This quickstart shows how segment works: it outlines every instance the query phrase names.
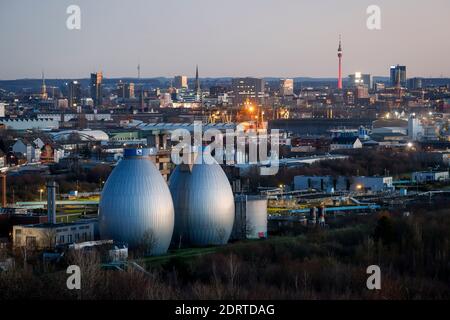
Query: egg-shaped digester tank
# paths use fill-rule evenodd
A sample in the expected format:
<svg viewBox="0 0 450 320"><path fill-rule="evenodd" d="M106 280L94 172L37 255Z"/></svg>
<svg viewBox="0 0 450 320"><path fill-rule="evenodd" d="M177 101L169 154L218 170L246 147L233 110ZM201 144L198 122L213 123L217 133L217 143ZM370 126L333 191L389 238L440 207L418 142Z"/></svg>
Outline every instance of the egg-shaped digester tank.
<svg viewBox="0 0 450 320"><path fill-rule="evenodd" d="M128 243L130 248L139 248L145 250L146 254L158 255L166 252L170 244L174 226L174 209L171 194L166 182L149 157L151 149L125 149L123 158L109 176L103 189L99 206L99 229L101 238L124 242Z"/></svg>
<svg viewBox="0 0 450 320"><path fill-rule="evenodd" d="M175 224L173 240L174 246L185 245L201 246L212 245L222 245L228 242L233 227L234 219L234 199L232 190L226 175L218 163L214 160L212 164L206 163L203 161L191 165L183 164L177 166L169 179L169 186L174 203L175 211Z"/></svg>

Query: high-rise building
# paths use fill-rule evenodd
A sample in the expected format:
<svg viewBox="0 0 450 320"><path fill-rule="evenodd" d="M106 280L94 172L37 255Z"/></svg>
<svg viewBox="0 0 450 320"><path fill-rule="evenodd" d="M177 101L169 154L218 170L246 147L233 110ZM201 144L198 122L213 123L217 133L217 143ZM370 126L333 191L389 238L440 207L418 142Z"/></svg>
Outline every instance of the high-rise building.
<svg viewBox="0 0 450 320"><path fill-rule="evenodd" d="M75 107L81 104L81 84L77 81L71 81L68 86L68 97L69 107Z"/></svg>
<svg viewBox="0 0 450 320"><path fill-rule="evenodd" d="M135 96L135 87L134 83L127 83L119 82L117 85L117 92L118 98L123 99L133 99Z"/></svg>
<svg viewBox="0 0 450 320"><path fill-rule="evenodd" d="M406 87L406 66L403 66L398 65L394 66L391 66L390 71L390 83L392 87Z"/></svg>
<svg viewBox="0 0 450 320"><path fill-rule="evenodd" d="M94 106L97 106L102 104L102 78L103 80L102 72L98 72L96 73L91 73L91 77L90 88L91 98L92 98L94 102Z"/></svg>
<svg viewBox="0 0 450 320"><path fill-rule="evenodd" d="M374 86L375 91L378 92L384 91L386 87L385 83L381 82L376 82Z"/></svg>
<svg viewBox="0 0 450 320"><path fill-rule="evenodd" d="M370 74L363 74L360 72L355 72L355 73L348 76L349 78L349 87L354 88L361 85L366 85L369 89L372 88L372 78Z"/></svg>
<svg viewBox="0 0 450 320"><path fill-rule="evenodd" d="M247 99L251 101L255 102L259 104L263 102L265 91L265 80L257 78L245 77L247 78L236 78L232 79L232 90L234 94L234 103L237 105L242 105Z"/></svg>
<svg viewBox="0 0 450 320"><path fill-rule="evenodd" d="M174 87L178 89L184 89L188 88L188 81L187 76L179 75L174 77Z"/></svg>
<svg viewBox="0 0 450 320"><path fill-rule="evenodd" d="M355 87L355 95L356 99L368 99L369 97L369 89L367 85L362 84Z"/></svg>
<svg viewBox="0 0 450 320"><path fill-rule="evenodd" d="M292 79L281 79L280 82L280 95L283 96L289 96L294 94L294 80Z"/></svg>
<svg viewBox="0 0 450 320"><path fill-rule="evenodd" d="M210 89L210 97L217 97L222 94L224 94L228 92L228 88L224 86L216 85L218 86L211 86Z"/></svg>
<svg viewBox="0 0 450 320"><path fill-rule="evenodd" d="M422 89L422 82L423 78L422 78L414 77L416 78L411 78L407 80L407 88L410 90L415 90Z"/></svg>

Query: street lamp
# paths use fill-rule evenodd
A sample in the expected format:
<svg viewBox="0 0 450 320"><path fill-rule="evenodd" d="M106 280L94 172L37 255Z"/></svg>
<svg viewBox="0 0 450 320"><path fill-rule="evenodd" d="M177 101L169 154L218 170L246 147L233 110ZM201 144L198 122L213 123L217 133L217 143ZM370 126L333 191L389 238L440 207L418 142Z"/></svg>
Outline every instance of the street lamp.
<svg viewBox="0 0 450 320"><path fill-rule="evenodd" d="M42 195L44 191L42 188L40 190L39 188L40 197L40 201L42 201Z"/></svg>

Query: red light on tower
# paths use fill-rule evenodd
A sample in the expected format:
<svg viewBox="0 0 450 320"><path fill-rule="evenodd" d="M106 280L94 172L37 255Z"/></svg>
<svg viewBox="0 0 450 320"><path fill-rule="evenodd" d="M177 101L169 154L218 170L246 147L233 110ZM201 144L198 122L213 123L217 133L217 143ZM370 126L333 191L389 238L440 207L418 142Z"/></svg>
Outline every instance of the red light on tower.
<svg viewBox="0 0 450 320"><path fill-rule="evenodd" d="M338 55L339 63L338 80L338 89L341 90L342 90L343 87L342 82L342 49L341 40L341 36L339 36L339 40Z"/></svg>

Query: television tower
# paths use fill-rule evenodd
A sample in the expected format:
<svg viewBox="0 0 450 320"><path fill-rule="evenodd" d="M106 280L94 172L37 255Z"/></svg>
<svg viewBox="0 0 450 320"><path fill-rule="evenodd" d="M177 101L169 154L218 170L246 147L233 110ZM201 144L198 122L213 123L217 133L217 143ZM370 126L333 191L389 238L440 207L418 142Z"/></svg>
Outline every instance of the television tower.
<svg viewBox="0 0 450 320"><path fill-rule="evenodd" d="M343 87L342 82L342 54L343 56L341 41L341 35L339 35L339 39L338 56L339 61L338 82L338 89L341 90L342 90Z"/></svg>

